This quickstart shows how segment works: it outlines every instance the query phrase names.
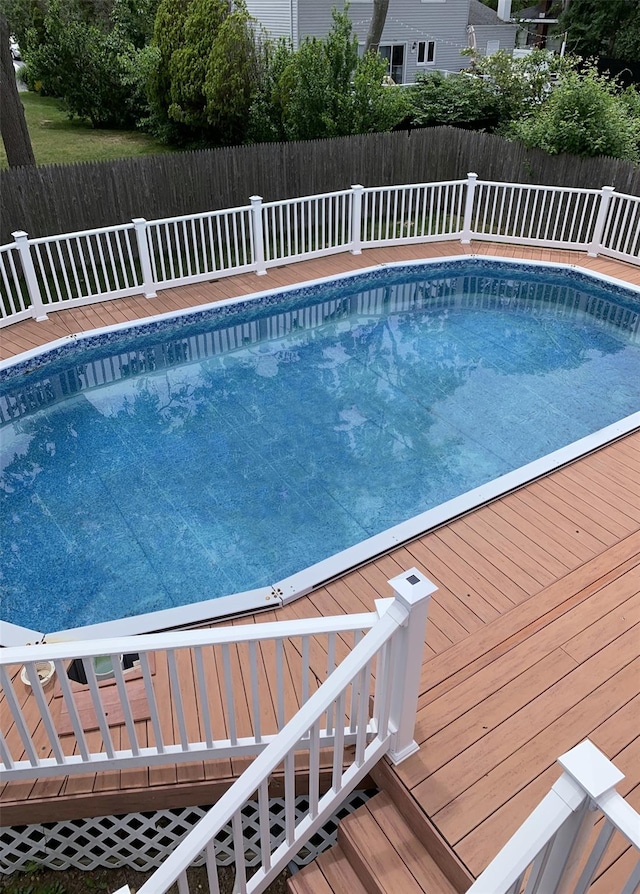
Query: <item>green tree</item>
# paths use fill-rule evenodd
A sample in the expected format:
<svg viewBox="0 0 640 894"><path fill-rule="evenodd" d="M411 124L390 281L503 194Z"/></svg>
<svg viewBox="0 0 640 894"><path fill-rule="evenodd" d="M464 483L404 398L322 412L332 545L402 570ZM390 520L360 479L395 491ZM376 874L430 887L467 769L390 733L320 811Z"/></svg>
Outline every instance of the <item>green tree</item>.
<svg viewBox="0 0 640 894"><path fill-rule="evenodd" d="M488 56L481 56L471 53L472 58L471 73L484 79L494 94L497 116L502 123L528 114L532 109L542 103L551 92L554 85L576 66L578 60L572 57L561 57L545 50L536 49L519 60L506 51L502 50Z"/></svg>
<svg viewBox="0 0 640 894"><path fill-rule="evenodd" d="M615 85L592 69L588 69L584 74L573 72L566 76L561 85L555 89L534 114L512 123L510 135L521 140L529 147L542 149L552 154L567 153L583 156L607 155L636 161L640 160L638 145L640 138L640 119L635 117L627 102L616 93Z"/></svg>
<svg viewBox="0 0 640 894"><path fill-rule="evenodd" d="M206 131L207 123L206 107L207 103L204 90L214 38L226 16L228 7L225 0L192 0L182 30L182 40L172 51L169 61L170 91L170 104L167 112L171 119L185 125L195 132Z"/></svg>
<svg viewBox="0 0 640 894"><path fill-rule="evenodd" d="M353 78L352 115L352 133L388 132L408 116L409 106L406 91L401 88L385 84L385 76L387 72L387 62L376 53L368 52L359 61Z"/></svg>
<svg viewBox="0 0 640 894"><path fill-rule="evenodd" d="M262 51L258 57L259 71L256 90L250 107L247 138L251 143L281 141L286 139L282 121L282 110L280 94L280 80L293 55L293 49L290 40L282 38L275 42L267 41L261 44Z"/></svg>
<svg viewBox="0 0 640 894"><path fill-rule="evenodd" d="M281 112L282 129L287 139L309 139L339 136L373 130L389 130L406 115L406 103L395 88L382 87L386 66L373 52L359 59L357 39L346 7L343 11L332 10L333 25L326 39L306 38L286 64L278 81L277 99Z"/></svg>
<svg viewBox="0 0 640 894"><path fill-rule="evenodd" d="M560 18L559 28L568 32L568 45L572 51L583 56L603 55L632 61L640 58L640 0L580 0L571 0Z"/></svg>
<svg viewBox="0 0 640 894"><path fill-rule="evenodd" d="M29 41L29 48L25 55L29 85L45 94L59 97L70 116L88 120L96 127L133 127L146 110L146 100L142 86L136 79L136 48L121 27L105 30L97 24L88 24L79 16L77 8L68 6L59 0L51 0L44 19L42 35L38 38L34 35Z"/></svg>
<svg viewBox="0 0 640 894"><path fill-rule="evenodd" d="M161 0L156 17L153 43L156 53L155 65L149 83L149 98L154 117L153 128L157 134L170 141L193 145L220 145L244 142L249 124L249 110L257 89L260 48L251 17L241 2L235 4L232 13L226 0Z"/></svg>
<svg viewBox="0 0 640 894"><path fill-rule="evenodd" d="M15 36L23 54L28 50L30 37L36 39L42 34L46 9L43 0L0 0L0 12L7 18L10 34Z"/></svg>
<svg viewBox="0 0 640 894"><path fill-rule="evenodd" d="M251 19L244 4L236 0L233 12L224 19L215 36L210 52L204 86L207 122L216 129L219 142L231 145L244 142L247 135L249 112L258 91L261 72L260 53Z"/></svg>

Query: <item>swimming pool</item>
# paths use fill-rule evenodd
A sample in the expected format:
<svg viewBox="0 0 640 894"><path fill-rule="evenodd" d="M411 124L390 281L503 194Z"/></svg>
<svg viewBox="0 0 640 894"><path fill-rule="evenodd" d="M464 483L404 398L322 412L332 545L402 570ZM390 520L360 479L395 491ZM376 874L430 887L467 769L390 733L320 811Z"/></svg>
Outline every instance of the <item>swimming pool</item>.
<svg viewBox="0 0 640 894"><path fill-rule="evenodd" d="M274 583L478 488L640 410L639 296L636 291L597 281L577 271L472 259L379 269L340 280L215 306L200 312L66 342L51 351L6 367L0 390L2 454L2 617L35 630L59 630L197 603L245 590L268 600Z"/></svg>

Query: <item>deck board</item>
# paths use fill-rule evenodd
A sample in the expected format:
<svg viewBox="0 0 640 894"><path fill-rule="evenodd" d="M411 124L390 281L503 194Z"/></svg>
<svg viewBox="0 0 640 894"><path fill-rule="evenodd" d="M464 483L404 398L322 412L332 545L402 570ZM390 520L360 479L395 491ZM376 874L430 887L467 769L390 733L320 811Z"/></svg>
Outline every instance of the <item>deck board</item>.
<svg viewBox="0 0 640 894"><path fill-rule="evenodd" d="M640 694L640 432L636 432L336 578L293 604L233 622L237 624L374 610L375 599L390 595L387 579L415 564L439 586L432 599L421 675L416 734L421 750L395 769L389 765L385 772L429 818L475 876L560 776L555 758L587 736L628 775L618 788L640 807ZM224 760L11 784L0 790L6 818L13 823L212 802L248 762ZM163 292L155 299L134 298L55 313L44 324L27 321L3 330L0 354L7 357L67 333L281 285L392 261L465 254L459 244L443 243L337 256L276 269L260 280L248 274ZM480 243L471 247L476 254L559 260L640 284L640 270L627 264L573 253ZM278 671L274 646L264 645L257 650L261 732L274 729L278 708L269 682ZM216 734L229 737L224 670L218 649L205 663L209 705ZM237 647L231 651L233 690L238 709L237 734L251 733L248 650ZM283 649L287 717L299 705L302 695L300 643L293 641ZM164 737L176 742L179 730L171 697L167 661L157 660L156 682L167 697L157 703ZM618 840L605 860L605 872L590 890L608 894L617 879L630 871L630 854ZM203 735L202 695L192 666L193 689L185 698L185 724ZM310 692L327 674L327 642L319 638L310 645ZM344 658L353 644L349 635L335 637L336 661ZM142 743L154 741L151 721L137 721ZM27 692L18 690L29 723L35 723ZM114 727L114 745L128 744L125 726ZM39 749L48 747L42 728L35 733ZM94 746L101 744L99 731L86 734Z"/></svg>

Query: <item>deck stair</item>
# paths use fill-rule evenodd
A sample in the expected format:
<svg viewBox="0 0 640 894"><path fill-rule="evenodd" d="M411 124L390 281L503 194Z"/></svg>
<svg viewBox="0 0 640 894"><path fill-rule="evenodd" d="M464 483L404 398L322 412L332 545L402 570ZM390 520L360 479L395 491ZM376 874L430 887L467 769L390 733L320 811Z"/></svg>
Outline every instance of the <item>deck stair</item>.
<svg viewBox="0 0 640 894"><path fill-rule="evenodd" d="M436 863L410 824L384 790L342 821L338 830L338 844L289 880L289 894L399 894L459 894L461 889L453 884Z"/></svg>

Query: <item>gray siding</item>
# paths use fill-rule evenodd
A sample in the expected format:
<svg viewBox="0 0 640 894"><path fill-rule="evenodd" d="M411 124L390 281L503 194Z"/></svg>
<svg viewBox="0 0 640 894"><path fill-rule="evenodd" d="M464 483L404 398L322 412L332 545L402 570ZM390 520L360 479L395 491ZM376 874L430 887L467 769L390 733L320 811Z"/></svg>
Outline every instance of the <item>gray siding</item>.
<svg viewBox="0 0 640 894"><path fill-rule="evenodd" d="M265 29L269 37L274 39L284 37L295 38L292 23L292 7L298 0L247 0L247 6L249 13L257 19Z"/></svg>
<svg viewBox="0 0 640 894"><path fill-rule="evenodd" d="M518 30L517 26L506 25L498 26L476 25L474 27L476 41L476 45L478 53L485 55L487 51L487 44L491 41L499 41L499 49L512 51L515 46L516 35Z"/></svg>

